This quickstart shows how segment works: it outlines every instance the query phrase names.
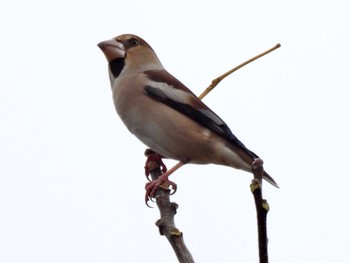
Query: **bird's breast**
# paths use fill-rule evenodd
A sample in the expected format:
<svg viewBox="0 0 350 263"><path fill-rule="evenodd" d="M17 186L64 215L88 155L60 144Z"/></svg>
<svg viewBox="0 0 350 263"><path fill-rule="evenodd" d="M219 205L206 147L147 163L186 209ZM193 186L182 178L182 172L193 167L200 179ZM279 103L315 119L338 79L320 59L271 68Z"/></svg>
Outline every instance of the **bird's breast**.
<svg viewBox="0 0 350 263"><path fill-rule="evenodd" d="M184 162L188 162L201 164L212 163L219 163L227 165L226 155L229 155L231 150L227 148L227 153L222 151L222 147L226 148L225 144L225 140L218 136L214 133L181 113L168 106L149 97L144 91L144 81L139 76L127 81L118 81L113 88L113 96L116 110L126 127L141 141L150 148L160 154L166 157Z"/></svg>

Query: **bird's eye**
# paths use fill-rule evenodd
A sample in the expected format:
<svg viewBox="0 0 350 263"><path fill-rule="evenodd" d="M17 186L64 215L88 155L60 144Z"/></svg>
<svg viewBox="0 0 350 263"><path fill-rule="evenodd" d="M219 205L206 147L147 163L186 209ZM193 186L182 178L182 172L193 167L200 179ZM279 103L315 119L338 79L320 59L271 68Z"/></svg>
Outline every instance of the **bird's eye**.
<svg viewBox="0 0 350 263"><path fill-rule="evenodd" d="M129 41L129 45L132 47L138 46L139 45L139 41L135 38L131 38Z"/></svg>

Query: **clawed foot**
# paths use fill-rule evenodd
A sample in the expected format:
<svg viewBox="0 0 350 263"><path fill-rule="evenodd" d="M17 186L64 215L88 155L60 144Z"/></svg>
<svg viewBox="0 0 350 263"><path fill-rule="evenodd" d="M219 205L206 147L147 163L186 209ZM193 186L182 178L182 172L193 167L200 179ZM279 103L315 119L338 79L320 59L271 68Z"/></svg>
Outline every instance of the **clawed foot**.
<svg viewBox="0 0 350 263"><path fill-rule="evenodd" d="M164 157L161 155L155 152L150 149L146 149L145 153L144 153L147 158L145 166L145 174L148 181L151 181L149 177L150 173L150 171L156 168L160 167L163 174L164 173L167 171L167 167L165 165L162 160Z"/></svg>
<svg viewBox="0 0 350 263"><path fill-rule="evenodd" d="M168 179L168 175L169 176L166 172L158 177L159 178L155 180L147 183L145 187L146 191L145 198L146 205L149 206L148 203L148 201L155 197L156 189L157 191L158 187L162 187L168 189L170 186L172 190L172 194L176 193L177 187L176 183L173 182Z"/></svg>
<svg viewBox="0 0 350 263"><path fill-rule="evenodd" d="M264 172L263 164L263 160L260 158L258 158L254 160L252 164L252 171L254 175L254 178L259 180L260 184L261 184Z"/></svg>
<svg viewBox="0 0 350 263"><path fill-rule="evenodd" d="M254 160L252 164L252 166L262 166L263 164L263 160L260 158L258 158Z"/></svg>
<svg viewBox="0 0 350 263"><path fill-rule="evenodd" d="M172 190L171 195L175 193L177 189L176 183L172 182L168 178L171 174L185 164L179 161L175 166L168 170L162 161L163 156L149 149L145 150L145 156L147 156L147 159L145 167L145 173L147 178L150 182L146 184L145 189L146 189L145 200L147 206L150 207L148 204L148 201L155 197L155 194L158 187L162 187L168 189L170 186ZM162 173L156 180L152 181L148 178L151 170L161 168Z"/></svg>

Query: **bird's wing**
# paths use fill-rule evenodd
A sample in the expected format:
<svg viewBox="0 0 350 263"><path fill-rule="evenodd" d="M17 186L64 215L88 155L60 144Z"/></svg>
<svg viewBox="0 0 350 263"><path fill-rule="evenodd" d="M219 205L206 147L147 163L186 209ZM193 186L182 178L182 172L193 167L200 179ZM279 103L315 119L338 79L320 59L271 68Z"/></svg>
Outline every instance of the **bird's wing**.
<svg viewBox="0 0 350 263"><path fill-rule="evenodd" d="M144 73L150 80L147 86L144 87L146 94L154 99L167 105L188 117L232 143L242 149L253 158L258 158L258 156L246 148L231 131L224 121L208 107L182 83L166 71L164 70L149 70L144 72Z"/></svg>

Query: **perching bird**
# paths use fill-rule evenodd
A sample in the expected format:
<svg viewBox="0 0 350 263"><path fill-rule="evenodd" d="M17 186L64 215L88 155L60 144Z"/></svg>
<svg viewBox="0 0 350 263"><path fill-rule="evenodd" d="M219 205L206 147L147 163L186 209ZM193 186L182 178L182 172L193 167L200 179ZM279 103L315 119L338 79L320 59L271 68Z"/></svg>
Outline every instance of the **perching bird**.
<svg viewBox="0 0 350 263"><path fill-rule="evenodd" d="M131 133L154 151L165 157L181 161L176 166L161 175L157 180L150 183L146 186L146 199L153 196L157 187L161 184L168 181L168 176L185 163L206 164L210 163L228 166L247 171L252 173L252 163L260 157L247 148L231 131L224 121L191 92L186 86L165 70L151 46L140 37L130 34L125 34L97 44L108 60L109 76L116 110L122 120ZM275 181L264 171L263 178L274 186L278 187Z"/></svg>

